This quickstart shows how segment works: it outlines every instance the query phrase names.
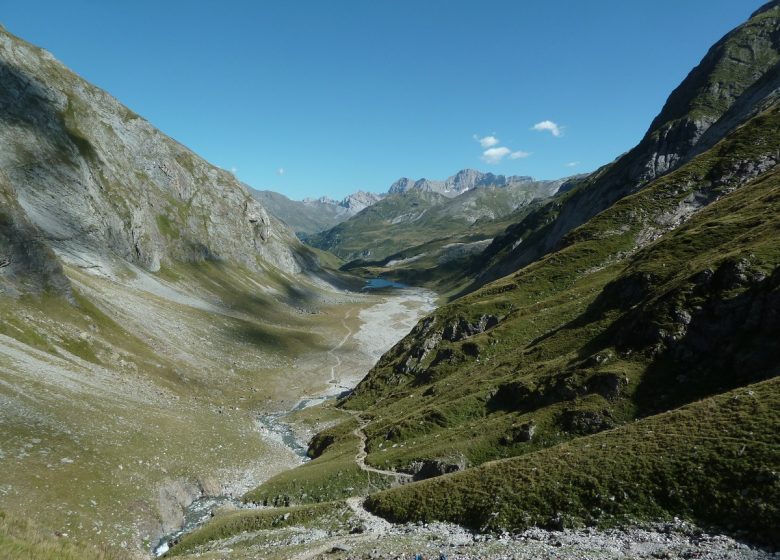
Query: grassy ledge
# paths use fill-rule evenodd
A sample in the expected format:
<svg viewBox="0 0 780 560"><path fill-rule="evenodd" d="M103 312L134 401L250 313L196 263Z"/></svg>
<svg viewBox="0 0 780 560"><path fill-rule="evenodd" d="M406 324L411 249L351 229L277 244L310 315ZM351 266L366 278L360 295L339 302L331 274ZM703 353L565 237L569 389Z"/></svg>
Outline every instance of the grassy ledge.
<svg viewBox="0 0 780 560"><path fill-rule="evenodd" d="M746 538L774 546L778 545L776 528L780 525L780 429L776 412L780 408L780 379L776 378L707 399L621 427L516 458L487 463L470 470L370 495L366 506L375 513L396 522L447 520L480 530L519 530L535 525L561 528L584 523L606 525L620 521L656 519L677 515L705 524L712 524Z"/></svg>

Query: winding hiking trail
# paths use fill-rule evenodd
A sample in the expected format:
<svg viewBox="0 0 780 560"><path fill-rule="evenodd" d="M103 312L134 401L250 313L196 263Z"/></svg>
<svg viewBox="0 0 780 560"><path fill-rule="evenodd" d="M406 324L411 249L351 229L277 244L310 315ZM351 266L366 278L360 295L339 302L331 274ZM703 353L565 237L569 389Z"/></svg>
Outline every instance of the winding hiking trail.
<svg viewBox="0 0 780 560"><path fill-rule="evenodd" d="M360 418L359 413L354 413L350 412L359 422L358 427L352 432L360 441L358 451L355 457L355 461L359 468L365 472L372 473L395 478L398 484L403 484L407 482L411 482L413 479L412 475L400 472L380 469L367 465L365 461L368 454L366 447L367 443L367 437L364 430L369 422Z"/></svg>
<svg viewBox="0 0 780 560"><path fill-rule="evenodd" d="M346 499L346 504L365 529L363 533L356 535L340 535L326 540L315 546L292 557L293 560L307 560L320 557L341 546L346 552L358 541L370 540L391 533L394 527L392 523L380 517L374 515L364 508L363 504L364 496L354 496Z"/></svg>
<svg viewBox="0 0 780 560"><path fill-rule="evenodd" d="M292 557L295 560L307 560L320 557L334 550L349 551L352 545L359 541L368 541L392 533L394 525L385 519L375 515L366 509L364 505L365 495L348 497L345 502L363 528L362 533L355 535L342 535L336 536ZM355 462L362 471L395 478L398 485L413 481L412 475L393 471L377 469L366 464L365 460L367 456L366 445L367 439L364 430L369 422L361 418L359 412L353 411L345 411L357 420L359 424L352 433L358 438L358 450L355 456Z"/></svg>
<svg viewBox="0 0 780 560"><path fill-rule="evenodd" d="M368 540L389 534L394 527L392 523L368 511L363 504L367 494L349 497L344 501L365 530L360 535L342 535L331 538L292 557L295 560L307 560L319 557L338 547L346 547L345 550L349 550L349 545L361 540ZM359 423L352 433L357 439L357 451L354 458L356 465L365 472L395 479L395 486L413 481L413 476L409 474L395 471L379 469L366 464L367 450L367 437L364 431L369 421L361 417L359 411L341 410L353 417ZM347 333L338 344L326 353L335 358L336 362L331 368L331 383L336 383L336 369L341 367L342 363L336 352L345 345L354 334L346 322L350 315L348 311L342 321Z"/></svg>

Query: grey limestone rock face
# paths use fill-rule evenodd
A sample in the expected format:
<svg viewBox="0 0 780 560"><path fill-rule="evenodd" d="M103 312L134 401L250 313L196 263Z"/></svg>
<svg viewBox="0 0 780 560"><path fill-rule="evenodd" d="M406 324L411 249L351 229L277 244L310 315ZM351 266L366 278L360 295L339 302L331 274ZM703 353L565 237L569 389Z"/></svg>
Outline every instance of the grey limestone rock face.
<svg viewBox="0 0 780 560"><path fill-rule="evenodd" d="M47 244L40 239L40 232L26 217L4 175L0 171L0 295L15 296L25 293L40 293L49 291L70 296L70 285L55 254Z"/></svg>
<svg viewBox="0 0 780 560"><path fill-rule="evenodd" d="M378 194L360 190L345 197L338 205L346 209L352 215L356 214L379 201L383 196Z"/></svg>
<svg viewBox="0 0 780 560"><path fill-rule="evenodd" d="M116 99L77 76L46 52L0 30L0 167L24 217L38 232L38 237L66 262L86 267L103 266L117 257L154 272L166 263L198 261L205 258L231 261L259 271L266 263L288 272L298 272L305 264L298 250L301 246L287 228L269 214L230 173L211 165L119 103Z"/></svg>

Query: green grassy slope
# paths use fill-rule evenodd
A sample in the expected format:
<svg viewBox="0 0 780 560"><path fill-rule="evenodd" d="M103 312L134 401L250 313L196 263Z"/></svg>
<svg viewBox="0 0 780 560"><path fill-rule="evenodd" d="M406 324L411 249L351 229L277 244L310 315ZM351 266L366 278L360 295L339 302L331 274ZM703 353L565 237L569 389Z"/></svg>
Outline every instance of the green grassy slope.
<svg viewBox="0 0 780 560"><path fill-rule="evenodd" d="M315 458L297 468L280 473L245 495L242 500L269 506L287 506L294 504L321 503L356 495L362 495L390 486L391 480L381 474L371 473L361 470L355 462L355 457L361 441L352 433L358 424L354 419L340 424L336 428L320 433L317 437L321 445L336 442L327 446L322 454L310 453Z"/></svg>
<svg viewBox="0 0 780 560"><path fill-rule="evenodd" d="M351 402L360 407L380 398L394 400L401 398L400 389L428 384L453 373L484 371L486 358L496 363L489 370L511 369L515 374L551 361L544 369L558 369L569 360L576 362L610 345L610 340L597 338L621 317L637 315L636 305L649 302L658 308L642 308L643 319L648 322L656 311L672 312L661 297L689 287L697 273L712 268L712 272L744 255L766 274L772 271L776 257L772 248L774 191L777 187L777 173L773 170L744 187L744 177L730 171L746 168L759 172L752 162L776 156L780 140L775 129L780 123L780 109L774 107L706 154L635 195L630 196L567 236L564 248L521 271L443 307L388 353L358 388ZM697 200L701 204L723 197L672 233L663 235L678 220L677 213ZM498 325L481 335L475 331L482 316ZM472 376L477 384L482 376Z"/></svg>
<svg viewBox="0 0 780 560"><path fill-rule="evenodd" d="M67 532L71 539L95 536L96 542L126 543L127 548L147 551L163 532L178 524L179 502L207 492L221 492L220 486L235 481L239 473L264 479L295 463L282 448L264 439L257 431L256 414L291 407L301 395L329 389L327 374L322 373L322 355L342 338L345 313L356 316L370 298L343 298L317 284L295 280L272 269L262 275L226 262L211 261L165 268L155 276L129 267L120 282L98 277L67 266L73 301L51 294L0 299L0 400L3 404L0 434L3 509L17 518L25 517L52 531Z"/></svg>
<svg viewBox="0 0 780 560"><path fill-rule="evenodd" d="M447 201L446 197L437 193L416 191L411 191L390 196L367 208L355 216L329 230L316 235L309 236L307 240L309 244L332 252L344 260L352 260L358 258L381 258L397 251L408 243L415 244L407 239L420 239L408 231L409 223L432 208ZM400 217L403 221L403 227L397 227L395 233L403 236L399 238L389 232L393 220Z"/></svg>
<svg viewBox="0 0 780 560"><path fill-rule="evenodd" d="M56 534L46 532L23 519L13 518L0 510L0 560L118 560L130 557L120 552L101 547L75 542L66 534Z"/></svg>
<svg viewBox="0 0 780 560"><path fill-rule="evenodd" d="M606 524L626 520L667 518L676 515L740 533L763 542L777 545L777 529L780 524L780 435L777 412L780 408L780 382L778 378L713 397L615 429L516 458L488 463L477 468L375 494L366 501L369 510L396 521L421 521L446 520L483 530L514 530L539 525L561 528L586 523Z"/></svg>

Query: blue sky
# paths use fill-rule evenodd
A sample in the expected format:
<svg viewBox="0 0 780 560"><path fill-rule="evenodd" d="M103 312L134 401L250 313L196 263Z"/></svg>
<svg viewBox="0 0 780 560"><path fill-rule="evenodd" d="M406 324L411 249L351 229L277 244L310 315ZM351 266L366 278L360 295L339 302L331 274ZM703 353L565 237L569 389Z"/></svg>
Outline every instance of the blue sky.
<svg viewBox="0 0 780 560"><path fill-rule="evenodd" d="M0 18L8 30L48 50L82 76L106 90L168 134L256 188L276 190L293 198L327 195L338 198L359 189L381 192L400 176L444 178L465 167L548 179L595 169L635 145L669 94L718 38L743 21L764 2L749 0L495 0L491 2L443 0L343 1L200 1L4 0Z"/></svg>

